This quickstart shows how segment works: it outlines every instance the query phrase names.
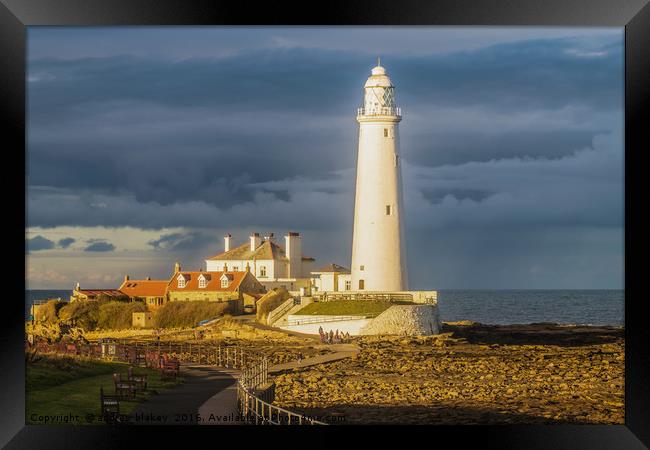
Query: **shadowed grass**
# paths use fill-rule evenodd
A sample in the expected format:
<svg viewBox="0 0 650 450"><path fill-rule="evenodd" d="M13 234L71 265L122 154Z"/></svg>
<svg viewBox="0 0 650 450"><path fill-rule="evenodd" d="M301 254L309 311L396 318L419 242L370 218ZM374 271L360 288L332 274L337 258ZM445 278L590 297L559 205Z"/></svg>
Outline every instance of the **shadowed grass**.
<svg viewBox="0 0 650 450"><path fill-rule="evenodd" d="M129 365L124 363L95 361L81 358L50 356L43 356L39 361L26 363L26 424L69 424L76 425L100 423L100 401L99 397L100 387L104 387L104 394L114 394L113 373L119 373L125 376ZM133 368L136 375L146 374L148 378L148 390L143 392L139 391L135 400L120 400L120 412L127 415L141 402L160 391L175 386L179 381L169 380L161 381L159 371L140 367Z"/></svg>

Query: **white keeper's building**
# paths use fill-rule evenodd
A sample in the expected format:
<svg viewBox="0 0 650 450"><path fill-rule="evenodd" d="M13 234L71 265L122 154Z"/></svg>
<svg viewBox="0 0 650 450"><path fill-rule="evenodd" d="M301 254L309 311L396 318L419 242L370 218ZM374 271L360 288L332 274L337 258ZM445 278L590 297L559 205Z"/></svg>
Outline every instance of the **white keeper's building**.
<svg viewBox="0 0 650 450"><path fill-rule="evenodd" d="M259 233L250 234L249 241L234 247L230 233L224 237L224 251L205 260L207 271L245 271L248 266L259 282L268 289L283 287L290 291L298 291L303 287L309 289L311 282L310 278L315 258L303 256L301 238L300 234L296 232L288 232L285 238L285 246L283 247L275 242L273 233L261 238Z"/></svg>

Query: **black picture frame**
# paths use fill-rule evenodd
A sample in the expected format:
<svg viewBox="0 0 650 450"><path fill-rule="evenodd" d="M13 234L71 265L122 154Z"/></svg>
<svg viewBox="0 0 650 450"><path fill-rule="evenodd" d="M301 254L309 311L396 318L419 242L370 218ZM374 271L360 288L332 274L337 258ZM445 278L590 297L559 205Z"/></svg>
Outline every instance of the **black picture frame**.
<svg viewBox="0 0 650 450"><path fill-rule="evenodd" d="M0 0L0 109L5 127L4 166L5 215L17 229L27 221L20 219L19 211L26 211L24 199L18 193L27 181L19 171L25 164L25 98L26 26L46 25L100 26L105 25L441 25L602 26L625 27L625 322L626 350L625 425L557 425L409 427L405 432L388 427L352 431L367 440L389 434L407 444L416 443L410 434L417 431L423 445L458 445L470 439L483 448L567 448L632 449L650 447L650 388L649 353L650 334L643 311L646 301L640 282L639 267L632 264L642 249L643 231L640 219L642 192L641 155L650 148L650 7L647 0L447 0L442 1L388 0L332 1L313 5L272 2L261 2L253 6L246 2L155 0ZM201 437L211 444L236 445L234 433L265 434L278 429L254 427L194 427L190 433L182 427L105 427L25 426L24 330L22 296L18 288L25 267L13 262L8 265L2 309L5 319L1 328L0 364L1 444L11 448L96 448L135 445L153 446L178 441L180 446ZM295 444L312 445L314 435L322 438L337 437L343 427L319 427L315 429L290 429L301 436L287 438ZM14 254L19 254L20 239L5 239Z"/></svg>

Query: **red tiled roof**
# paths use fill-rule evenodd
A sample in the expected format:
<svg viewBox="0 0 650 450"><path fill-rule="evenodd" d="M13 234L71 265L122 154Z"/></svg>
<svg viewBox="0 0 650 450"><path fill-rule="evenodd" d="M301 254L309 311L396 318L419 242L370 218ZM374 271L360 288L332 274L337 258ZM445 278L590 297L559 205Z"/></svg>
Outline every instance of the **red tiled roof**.
<svg viewBox="0 0 650 450"><path fill-rule="evenodd" d="M168 284L168 289L171 291L218 291L229 292L236 291L239 287L244 278L249 272L244 272L240 271L234 272L225 272L227 277L231 280L227 288L222 288L220 279L224 272L193 272L181 271L181 272L174 274ZM201 274L210 276L204 288L200 288L198 279ZM184 288L179 288L177 279L180 274L186 279L186 284Z"/></svg>
<svg viewBox="0 0 650 450"><path fill-rule="evenodd" d="M169 282L168 280L125 280L118 290L131 297L163 297L166 292L167 286Z"/></svg>

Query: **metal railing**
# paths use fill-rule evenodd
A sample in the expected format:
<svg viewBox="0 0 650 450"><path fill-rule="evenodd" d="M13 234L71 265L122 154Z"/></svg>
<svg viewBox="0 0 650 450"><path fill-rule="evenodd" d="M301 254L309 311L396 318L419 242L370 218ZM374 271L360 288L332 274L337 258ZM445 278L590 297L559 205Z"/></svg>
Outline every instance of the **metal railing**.
<svg viewBox="0 0 650 450"><path fill-rule="evenodd" d="M437 291L326 291L324 292L314 292L312 295L315 301L323 302L345 300L380 300L394 302L403 301L421 304L437 304Z"/></svg>
<svg viewBox="0 0 650 450"><path fill-rule="evenodd" d="M288 325L300 325L314 323L319 323L355 320L359 320L373 318L379 314L375 313L376 314L350 315L340 315L329 317L322 316L312 317L304 317L288 319Z"/></svg>
<svg viewBox="0 0 650 450"><path fill-rule="evenodd" d="M56 343L52 344L40 342L31 347L45 353L54 353L75 356L83 356L135 364L146 361L149 353L155 351L158 355L165 353L185 363L196 363L241 370L237 379L237 405L239 412L248 423L278 425L327 425L327 424L301 414L273 405L271 399L266 400L262 398L269 388L273 389L274 385L269 375L269 361L267 356L241 347L177 342L129 342L116 340L91 344Z"/></svg>
<svg viewBox="0 0 650 450"><path fill-rule="evenodd" d="M369 108L359 107L357 111L357 116L394 116L401 117L401 107L383 107Z"/></svg>
<svg viewBox="0 0 650 450"><path fill-rule="evenodd" d="M282 317L288 311L295 306L294 300L293 298L289 298L279 306L270 312L267 317L267 325L271 325Z"/></svg>

